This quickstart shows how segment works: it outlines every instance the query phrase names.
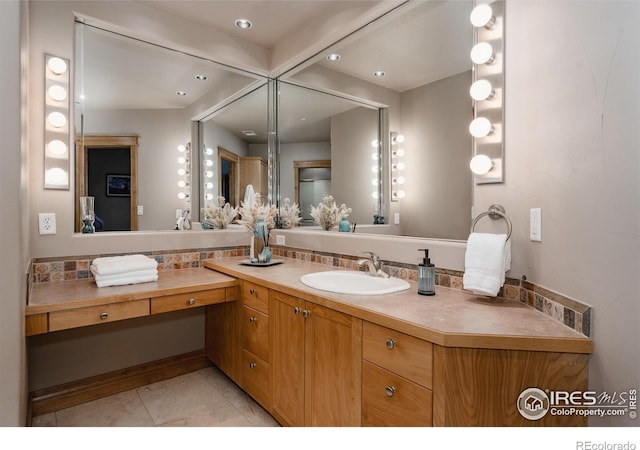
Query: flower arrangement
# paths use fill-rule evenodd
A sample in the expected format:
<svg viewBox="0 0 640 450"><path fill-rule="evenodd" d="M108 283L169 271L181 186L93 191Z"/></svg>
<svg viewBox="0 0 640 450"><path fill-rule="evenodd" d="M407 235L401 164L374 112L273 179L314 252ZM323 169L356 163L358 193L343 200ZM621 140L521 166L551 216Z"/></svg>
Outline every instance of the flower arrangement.
<svg viewBox="0 0 640 450"><path fill-rule="evenodd" d="M275 226L275 219L277 212L277 208L275 205L263 204L261 198L260 194L255 194L255 200L253 205L246 205L243 201L238 211L241 217L242 218L236 222L247 228L251 233L255 233L256 224L259 219L264 219L268 229L273 229Z"/></svg>
<svg viewBox="0 0 640 450"><path fill-rule="evenodd" d="M218 200L218 206L208 207L202 208L204 218L202 224L203 228L208 229L214 228L217 229L226 229L229 224L235 219L238 213L238 207L232 208L230 204L225 202L225 198L219 195Z"/></svg>
<svg viewBox="0 0 640 450"><path fill-rule="evenodd" d="M324 196L321 203L319 203L317 207L311 206L310 213L315 222L319 224L324 230L330 230L338 224L343 217L346 217L353 211L344 204L337 206L332 195Z"/></svg>
<svg viewBox="0 0 640 450"><path fill-rule="evenodd" d="M285 198L283 204L280 208L279 213L279 217L282 228L291 228L298 225L301 221L299 205L296 203L291 203L290 198Z"/></svg>

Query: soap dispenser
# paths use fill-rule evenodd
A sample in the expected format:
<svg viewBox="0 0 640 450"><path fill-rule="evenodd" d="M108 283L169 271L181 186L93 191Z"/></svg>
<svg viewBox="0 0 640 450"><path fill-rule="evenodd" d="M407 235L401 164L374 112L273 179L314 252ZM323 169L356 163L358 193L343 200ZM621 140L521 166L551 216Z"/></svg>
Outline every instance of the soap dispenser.
<svg viewBox="0 0 640 450"><path fill-rule="evenodd" d="M425 251L423 262L418 267L418 294L425 295L435 295L435 266L430 261L428 249L419 249L418 251Z"/></svg>

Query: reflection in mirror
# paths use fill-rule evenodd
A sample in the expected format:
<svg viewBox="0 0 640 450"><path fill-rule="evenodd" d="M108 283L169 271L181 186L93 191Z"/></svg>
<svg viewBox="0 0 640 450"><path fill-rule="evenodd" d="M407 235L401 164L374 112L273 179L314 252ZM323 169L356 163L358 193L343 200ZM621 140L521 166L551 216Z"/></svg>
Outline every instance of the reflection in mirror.
<svg viewBox="0 0 640 450"><path fill-rule="evenodd" d="M471 220L472 194L471 175L468 164L471 157L472 141L467 127L472 117L472 102L468 92L472 79L469 55L473 40L472 28L469 18L473 1L456 1L411 1L357 33L341 41L284 77L289 81L318 90L385 105L388 120L383 161L389 163L389 132L398 132L405 136L403 161L405 165L404 197L396 202L386 201L390 194L388 173L383 178L387 224L393 223L398 213L400 235L460 240L468 238ZM363 167L371 164L370 156L363 154L361 159L350 161L350 167ZM356 191L364 189L359 181L345 185L344 190ZM359 210L363 205L355 203L347 205ZM327 59L328 54L339 54L340 58ZM384 76L373 76L377 71L384 71ZM281 100L282 110L287 105Z"/></svg>
<svg viewBox="0 0 640 450"><path fill-rule="evenodd" d="M287 83L279 82L278 132L280 160L280 199L288 198L299 204L303 220L301 225L315 225L310 215L310 205L317 206L325 195L332 195L338 205L344 203L353 210L348 219L351 223L372 224L374 214L378 214L379 202L374 196L381 173L378 164L378 147L372 147L372 142L379 142L379 110L365 104Z"/></svg>
<svg viewBox="0 0 640 450"><path fill-rule="evenodd" d="M247 186L251 185L254 193L260 193L265 200L268 194L267 189L268 133L267 129L268 93L268 86L265 84L209 115L199 122L203 152L202 153L202 199L204 207L218 205L218 197L221 196L234 207L239 206L244 199Z"/></svg>
<svg viewBox="0 0 640 450"><path fill-rule="evenodd" d="M191 122L230 102L265 82L263 78L204 59L111 32L83 23L76 23L75 88L75 129L79 150L86 151L84 143L99 138L103 150L118 148L118 138L136 139L137 145L137 159L129 152L129 162L112 169L104 168L104 161L113 161L114 151L103 157L76 157L76 210L81 196L95 196L95 215L103 220L103 230L134 230L136 222L138 230L173 230L185 209L191 209L192 220L197 221L200 204L198 149L192 146L188 163L177 161L186 156L175 149L193 141ZM130 194L117 198L108 195L107 173L130 178ZM217 172L217 160L213 160L212 170ZM116 144L104 144L109 139L114 139ZM117 200L121 203L116 207L112 200ZM137 181L133 171L137 165ZM124 216L127 212L131 215L128 220Z"/></svg>

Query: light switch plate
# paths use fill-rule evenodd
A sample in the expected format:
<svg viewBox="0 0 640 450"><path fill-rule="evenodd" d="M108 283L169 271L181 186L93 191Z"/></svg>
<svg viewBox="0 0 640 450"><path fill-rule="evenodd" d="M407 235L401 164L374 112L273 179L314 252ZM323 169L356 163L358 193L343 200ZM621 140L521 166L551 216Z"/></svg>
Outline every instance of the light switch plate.
<svg viewBox="0 0 640 450"><path fill-rule="evenodd" d="M139 216L143 216L144 212L143 211L143 205L137 205L137 215Z"/></svg>
<svg viewBox="0 0 640 450"><path fill-rule="evenodd" d="M395 225L399 225L400 223L400 213L396 212L395 214L394 212L394 223Z"/></svg>
<svg viewBox="0 0 640 450"><path fill-rule="evenodd" d="M541 234L541 208L531 208L530 211L530 241L540 242L542 241Z"/></svg>

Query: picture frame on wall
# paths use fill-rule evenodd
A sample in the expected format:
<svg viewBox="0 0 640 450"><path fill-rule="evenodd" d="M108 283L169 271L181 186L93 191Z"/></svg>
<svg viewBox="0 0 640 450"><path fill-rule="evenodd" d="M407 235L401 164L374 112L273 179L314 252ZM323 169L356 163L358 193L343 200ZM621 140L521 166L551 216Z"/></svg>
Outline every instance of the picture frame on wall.
<svg viewBox="0 0 640 450"><path fill-rule="evenodd" d="M106 195L110 197L131 197L131 179L130 175L118 174L106 174Z"/></svg>

